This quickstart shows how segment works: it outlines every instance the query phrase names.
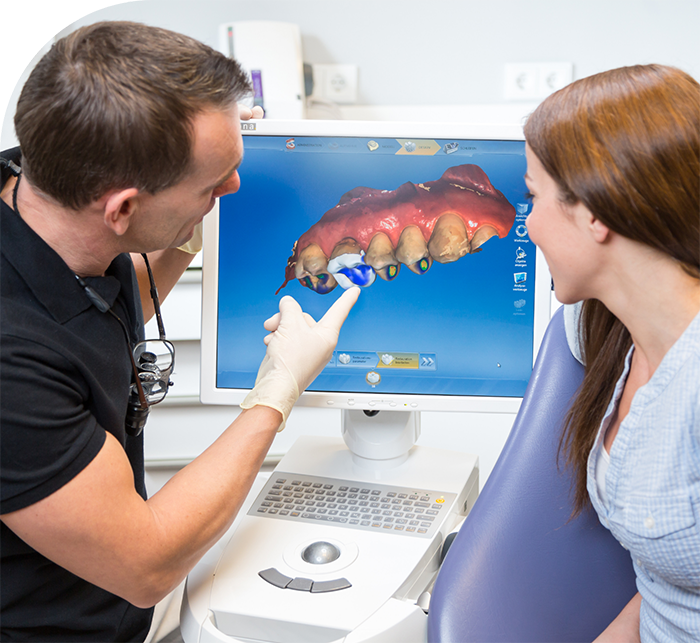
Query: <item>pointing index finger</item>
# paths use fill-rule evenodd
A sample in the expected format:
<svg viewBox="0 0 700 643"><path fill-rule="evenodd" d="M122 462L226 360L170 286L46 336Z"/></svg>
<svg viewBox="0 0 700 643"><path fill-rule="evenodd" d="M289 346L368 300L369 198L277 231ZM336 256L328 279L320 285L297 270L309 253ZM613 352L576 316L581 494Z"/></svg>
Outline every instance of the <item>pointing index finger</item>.
<svg viewBox="0 0 700 643"><path fill-rule="evenodd" d="M339 331L347 316L359 297L360 291L360 287L352 287L344 292L333 304L319 322L320 325Z"/></svg>

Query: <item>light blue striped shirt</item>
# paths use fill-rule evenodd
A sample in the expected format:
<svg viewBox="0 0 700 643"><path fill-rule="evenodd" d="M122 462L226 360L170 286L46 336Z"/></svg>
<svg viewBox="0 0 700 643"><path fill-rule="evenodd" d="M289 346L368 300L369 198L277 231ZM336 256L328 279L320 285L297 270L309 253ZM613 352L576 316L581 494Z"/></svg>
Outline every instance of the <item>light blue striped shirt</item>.
<svg viewBox="0 0 700 643"><path fill-rule="evenodd" d="M626 380L634 347L628 353L624 372L618 382L602 423L588 461L588 492L601 521L631 554L642 599L640 614L640 634L643 643L654 642L674 643L700 641L700 313L666 355L648 383L636 391L629 413L622 422L610 452L610 461L605 480L607 503L599 498L595 477L596 464L602 448L605 432L614 414Z"/></svg>

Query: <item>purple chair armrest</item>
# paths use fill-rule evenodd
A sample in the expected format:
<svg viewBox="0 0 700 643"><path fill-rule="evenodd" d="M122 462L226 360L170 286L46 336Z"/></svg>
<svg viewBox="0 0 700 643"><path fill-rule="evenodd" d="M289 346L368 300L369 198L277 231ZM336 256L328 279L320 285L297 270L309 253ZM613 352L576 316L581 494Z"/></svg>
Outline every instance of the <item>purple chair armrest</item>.
<svg viewBox="0 0 700 643"><path fill-rule="evenodd" d="M432 643L550 642L591 641L604 630L636 592L635 577L630 556L600 523L593 510L571 521L571 474L562 459L557 466L558 447L565 415L583 376L583 368L573 357L566 342L562 310L558 311L550 322L521 407L503 451L472 510L450 548L438 576L431 599L428 621L428 640Z"/></svg>

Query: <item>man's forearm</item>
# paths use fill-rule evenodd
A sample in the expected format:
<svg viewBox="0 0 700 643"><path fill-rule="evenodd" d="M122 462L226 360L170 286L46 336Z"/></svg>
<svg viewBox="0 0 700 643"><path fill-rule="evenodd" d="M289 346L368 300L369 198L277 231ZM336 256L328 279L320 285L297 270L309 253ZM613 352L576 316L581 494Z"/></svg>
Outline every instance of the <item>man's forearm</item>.
<svg viewBox="0 0 700 643"><path fill-rule="evenodd" d="M162 303L190 264L194 255L173 248L154 252L148 254L149 263L153 272L160 302ZM131 253L138 282L144 317L144 322L148 322L154 315L153 303L150 294L150 284L144 261L140 254Z"/></svg>

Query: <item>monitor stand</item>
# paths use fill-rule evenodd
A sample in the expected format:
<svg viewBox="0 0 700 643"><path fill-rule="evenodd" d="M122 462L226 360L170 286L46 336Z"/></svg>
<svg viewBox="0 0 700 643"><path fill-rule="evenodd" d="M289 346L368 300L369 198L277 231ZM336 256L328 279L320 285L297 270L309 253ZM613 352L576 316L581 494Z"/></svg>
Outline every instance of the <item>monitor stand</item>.
<svg viewBox="0 0 700 643"><path fill-rule="evenodd" d="M259 475L231 529L202 559L188 577L181 609L181 630L185 643L270 641L276 643L356 643L427 639L426 590L434 581L440 562L443 542L469 512L478 494L478 458L473 455L414 445L421 432L419 412L387 411L366 414L355 409L342 413L342 437L300 436L270 475ZM332 553L326 560L315 560L309 552Z"/></svg>
<svg viewBox="0 0 700 643"><path fill-rule="evenodd" d="M410 450L415 444L421 433L420 413L415 411L381 411L343 410L341 417L341 434L356 465L370 470L377 469L391 469L404 463L408 458Z"/></svg>

